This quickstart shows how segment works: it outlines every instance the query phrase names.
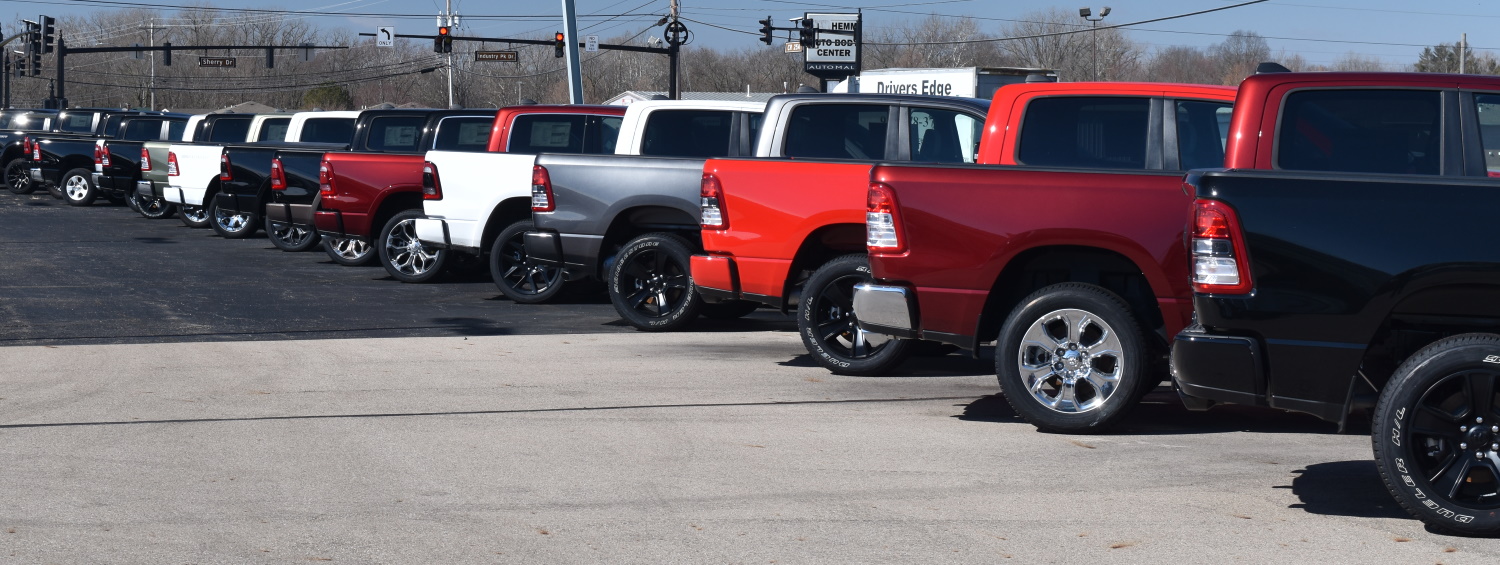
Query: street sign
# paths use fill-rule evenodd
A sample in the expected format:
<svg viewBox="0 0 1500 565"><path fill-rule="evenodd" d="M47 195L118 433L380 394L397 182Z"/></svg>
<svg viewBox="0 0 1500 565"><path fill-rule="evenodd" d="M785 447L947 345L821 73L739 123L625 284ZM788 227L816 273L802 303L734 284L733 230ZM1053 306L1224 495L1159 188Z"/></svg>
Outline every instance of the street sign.
<svg viewBox="0 0 1500 565"><path fill-rule="evenodd" d="M816 34L815 46L805 49L804 70L819 76L824 74L842 76L858 74L860 64L860 14L807 13L803 18L812 20L815 28L819 30Z"/></svg>
<svg viewBox="0 0 1500 565"><path fill-rule="evenodd" d="M518 51L507 50L505 51L476 51L474 55L477 62L518 62Z"/></svg>
<svg viewBox="0 0 1500 565"><path fill-rule="evenodd" d="M804 48L800 41L793 40L784 44L784 53L800 53L804 51Z"/></svg>
<svg viewBox="0 0 1500 565"><path fill-rule="evenodd" d="M396 33L394 26L378 26L376 34L376 47L393 47Z"/></svg>
<svg viewBox="0 0 1500 565"><path fill-rule="evenodd" d="M237 58L233 57L199 57L200 67L208 67L231 68L236 67Z"/></svg>
<svg viewBox="0 0 1500 565"><path fill-rule="evenodd" d="M587 52L595 52L599 51L599 35L586 35L585 50Z"/></svg>

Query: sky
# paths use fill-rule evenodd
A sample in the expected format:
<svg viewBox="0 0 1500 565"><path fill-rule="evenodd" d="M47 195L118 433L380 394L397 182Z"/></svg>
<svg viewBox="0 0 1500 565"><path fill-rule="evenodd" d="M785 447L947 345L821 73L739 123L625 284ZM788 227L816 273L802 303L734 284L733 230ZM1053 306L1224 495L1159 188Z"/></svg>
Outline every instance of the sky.
<svg viewBox="0 0 1500 565"><path fill-rule="evenodd" d="M1320 0L1272 1L1126 28L1130 37L1150 50L1176 45L1207 47L1235 30L1252 30L1266 37L1274 53L1284 51L1303 55L1311 63L1330 64L1350 52L1377 58L1394 67L1414 63L1423 46L1457 41L1463 32L1476 50L1500 52L1500 32L1483 32L1500 27L1500 1ZM1073 12L1089 1L1096 14L1107 4L1113 9L1100 25L1124 24L1238 4L1245 0L1112 0L1076 0L1064 2L1004 0L824 0L820 3L789 0L680 0L682 13L697 45L738 48L753 47L779 52L779 46L765 47L759 40L757 20L770 16L782 25L806 11L847 12L863 7L867 30L919 20L931 14L980 18L982 29L993 34L1029 12L1055 6ZM373 32L377 25L395 25L398 33L434 34L437 13L443 10L443 0L308 0L295 4L253 0L0 0L0 11L33 20L35 14L62 15L149 5L168 11L174 6L202 4L225 8L282 9L297 11L288 17L309 18L320 25ZM460 35L499 37L532 37L561 29L562 0L452 0L454 10L464 16ZM660 29L650 27L668 11L669 0L575 0L582 34L661 36Z"/></svg>

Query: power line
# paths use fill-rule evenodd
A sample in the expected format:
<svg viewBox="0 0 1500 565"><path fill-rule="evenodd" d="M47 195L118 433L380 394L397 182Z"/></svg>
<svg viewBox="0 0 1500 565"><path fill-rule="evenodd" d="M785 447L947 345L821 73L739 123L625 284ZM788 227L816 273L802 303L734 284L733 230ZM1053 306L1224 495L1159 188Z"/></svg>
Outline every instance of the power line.
<svg viewBox="0 0 1500 565"><path fill-rule="evenodd" d="M895 46L972 44L1069 35L1094 31L1094 27L1075 30L1028 35L1026 36L946 41L895 43L863 42L868 45L891 45ZM1246 2L1187 13L1133 22L1098 27L1097 30L1104 30L1177 19L1252 5L1266 2L1268 0L1251 0ZM780 1L778 0L764 0L768 1Z"/></svg>

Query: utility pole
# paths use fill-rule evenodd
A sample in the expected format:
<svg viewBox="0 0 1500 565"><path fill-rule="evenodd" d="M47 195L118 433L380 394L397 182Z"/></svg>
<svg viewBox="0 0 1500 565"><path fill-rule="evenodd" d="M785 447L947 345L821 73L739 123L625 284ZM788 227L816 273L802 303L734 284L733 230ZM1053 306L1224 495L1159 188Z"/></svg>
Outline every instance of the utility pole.
<svg viewBox="0 0 1500 565"><path fill-rule="evenodd" d="M669 48L669 98L674 100L680 98L679 80L680 54L681 46L688 41L688 32L686 26L679 21L680 0L670 0L670 10L669 21L666 26L664 35Z"/></svg>
<svg viewBox="0 0 1500 565"><path fill-rule="evenodd" d="M583 104L583 94L581 88L581 63L578 50L578 33L575 4L574 0L562 0L565 36L565 53L568 72L569 102L573 104Z"/></svg>
<svg viewBox="0 0 1500 565"><path fill-rule="evenodd" d="M152 111L157 108L155 100L155 90L156 64L155 51L148 51L150 58L149 107ZM155 48L154 37L154 32L157 27L152 19L146 27L148 31L149 45Z"/></svg>
<svg viewBox="0 0 1500 565"><path fill-rule="evenodd" d="M1458 57L1459 61L1458 72L1460 74L1466 74L1467 44L1466 33L1462 33L1460 43L1459 41Z"/></svg>
<svg viewBox="0 0 1500 565"><path fill-rule="evenodd" d="M447 85L449 108L453 107L455 103L454 90L454 55L450 50L446 55L447 77ZM456 23L452 9L452 0L446 0L445 5L445 11L439 27L448 27L451 29L455 27Z"/></svg>

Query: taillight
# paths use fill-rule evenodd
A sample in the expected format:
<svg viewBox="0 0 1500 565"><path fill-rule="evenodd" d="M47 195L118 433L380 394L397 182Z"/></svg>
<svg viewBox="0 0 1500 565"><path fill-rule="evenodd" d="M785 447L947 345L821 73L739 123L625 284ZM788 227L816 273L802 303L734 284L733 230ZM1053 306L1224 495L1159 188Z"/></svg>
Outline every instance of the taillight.
<svg viewBox="0 0 1500 565"><path fill-rule="evenodd" d="M532 197L531 208L533 212L550 212L555 210L555 200L549 175L546 169L539 165L534 165L533 172L531 193Z"/></svg>
<svg viewBox="0 0 1500 565"><path fill-rule="evenodd" d="M724 202L721 184L715 175L711 173L704 173L701 180L700 197L700 221L703 228L714 229L727 229L728 223L725 213Z"/></svg>
<svg viewBox="0 0 1500 565"><path fill-rule="evenodd" d="M1242 234L1236 214L1228 205L1216 200L1200 199L1195 201L1191 240L1193 264L1192 282L1195 292L1217 294L1248 294L1253 286L1248 270L1248 263Z"/></svg>
<svg viewBox="0 0 1500 565"><path fill-rule="evenodd" d="M101 143L95 145L95 151L94 160L96 164L107 167L110 166L110 156L107 144Z"/></svg>
<svg viewBox="0 0 1500 565"><path fill-rule="evenodd" d="M270 188L273 190L286 190L287 184L282 163L279 158L273 158L270 167Z"/></svg>
<svg viewBox="0 0 1500 565"><path fill-rule="evenodd" d="M176 158L175 152L169 152L167 161L168 169L167 176L178 176L180 175L177 157Z"/></svg>
<svg viewBox="0 0 1500 565"><path fill-rule="evenodd" d="M866 216L867 246L870 251L886 253L899 253L904 251L904 242L901 237L902 231L897 203L893 188L883 183L871 182L867 192L867 212Z"/></svg>
<svg viewBox="0 0 1500 565"><path fill-rule="evenodd" d="M226 152L221 155L221 170L219 180L222 182L228 182L233 180L231 169L232 165Z"/></svg>
<svg viewBox="0 0 1500 565"><path fill-rule="evenodd" d="M152 169L149 152L144 146L143 146L140 157L140 169L143 171L151 171Z"/></svg>
<svg viewBox="0 0 1500 565"><path fill-rule="evenodd" d="M319 175L319 188L321 197L331 197L335 196L335 190L333 178L333 171L331 163L325 160L320 164Z"/></svg>
<svg viewBox="0 0 1500 565"><path fill-rule="evenodd" d="M424 200L441 200L443 197L440 178L437 167L432 162L424 162L422 173L422 191Z"/></svg>
<svg viewBox="0 0 1500 565"><path fill-rule="evenodd" d="M41 159L40 143L36 141L32 141L28 139L32 160L36 161L40 161Z"/></svg>

